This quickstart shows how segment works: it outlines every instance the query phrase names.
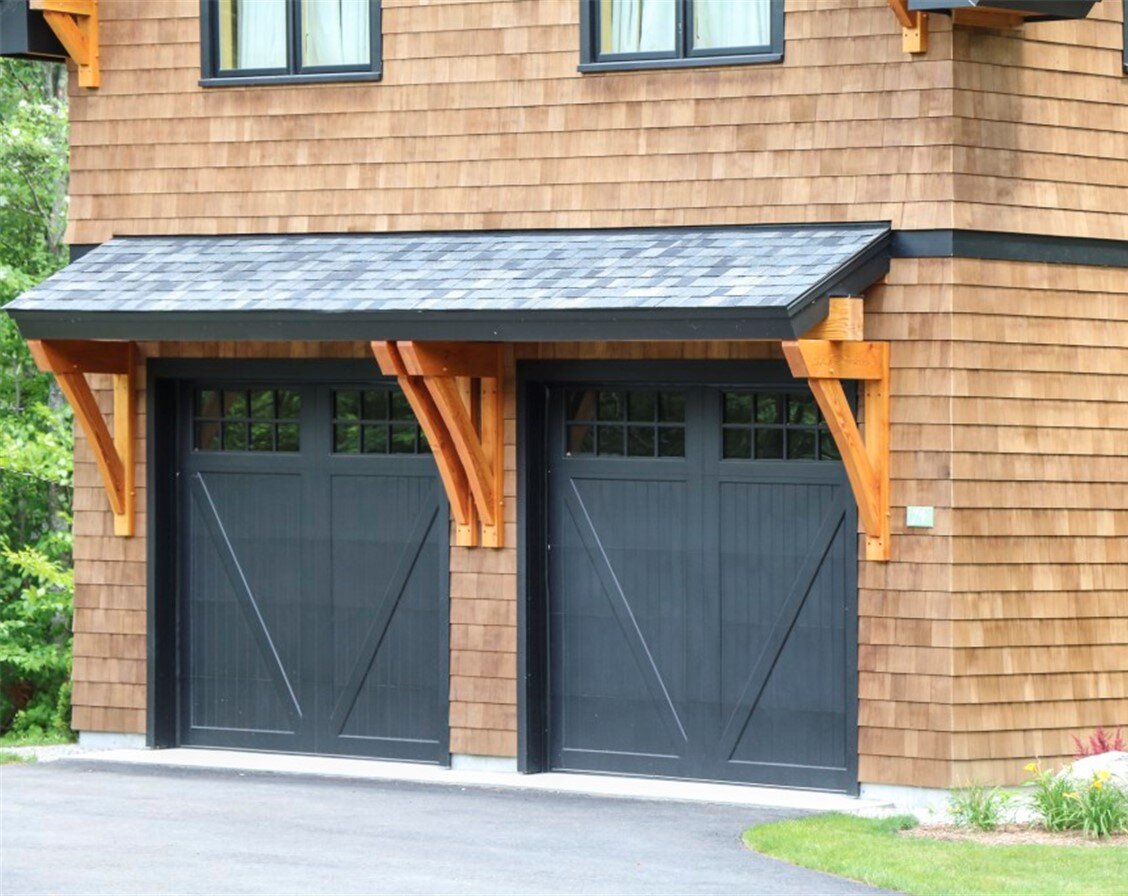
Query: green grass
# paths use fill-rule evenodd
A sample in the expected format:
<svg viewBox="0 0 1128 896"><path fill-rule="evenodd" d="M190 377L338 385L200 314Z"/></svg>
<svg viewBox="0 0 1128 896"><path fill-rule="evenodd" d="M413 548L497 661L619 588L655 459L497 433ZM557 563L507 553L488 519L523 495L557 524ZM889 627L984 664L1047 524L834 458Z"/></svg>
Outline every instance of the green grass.
<svg viewBox="0 0 1128 896"><path fill-rule="evenodd" d="M753 827L744 833L744 843L753 850L801 866L861 881L871 885L918 896L954 896L958 894L1063 894L1123 896L1128 889L1128 847L1095 848L1082 846L1016 845L998 846L967 842L952 842L899 837L897 832L916 823L908 816L874 821L835 813Z"/></svg>
<svg viewBox="0 0 1128 896"><path fill-rule="evenodd" d="M32 762L36 761L34 756L26 756L8 751L0 751L0 765L18 764Z"/></svg>

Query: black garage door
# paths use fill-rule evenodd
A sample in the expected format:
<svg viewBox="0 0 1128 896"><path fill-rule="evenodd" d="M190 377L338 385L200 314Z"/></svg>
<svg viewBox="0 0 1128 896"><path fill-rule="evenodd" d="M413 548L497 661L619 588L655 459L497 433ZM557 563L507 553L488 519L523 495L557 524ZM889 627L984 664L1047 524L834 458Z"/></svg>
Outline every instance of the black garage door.
<svg viewBox="0 0 1128 896"><path fill-rule="evenodd" d="M554 768L852 790L855 786L855 681L856 522L845 472L811 395L783 375L764 385L582 383L551 388L548 395L549 754Z"/></svg>
<svg viewBox="0 0 1128 896"><path fill-rule="evenodd" d="M281 381L265 382L198 382L181 386L183 432L179 473L179 740L181 744L372 756L436 762L447 761L447 511L433 461L408 404L397 388L382 382L317 384Z"/></svg>

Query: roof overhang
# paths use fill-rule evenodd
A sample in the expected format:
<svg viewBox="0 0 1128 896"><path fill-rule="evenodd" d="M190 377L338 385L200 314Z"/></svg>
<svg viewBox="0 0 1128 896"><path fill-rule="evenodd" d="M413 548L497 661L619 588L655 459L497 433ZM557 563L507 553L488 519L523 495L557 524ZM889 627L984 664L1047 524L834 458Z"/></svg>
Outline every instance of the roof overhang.
<svg viewBox="0 0 1128 896"><path fill-rule="evenodd" d="M795 339L826 318L832 296L858 295L888 273L892 234L887 223L868 224L565 231L306 236L116 238L97 248L5 307L27 339L206 340L410 340L517 341Z"/></svg>

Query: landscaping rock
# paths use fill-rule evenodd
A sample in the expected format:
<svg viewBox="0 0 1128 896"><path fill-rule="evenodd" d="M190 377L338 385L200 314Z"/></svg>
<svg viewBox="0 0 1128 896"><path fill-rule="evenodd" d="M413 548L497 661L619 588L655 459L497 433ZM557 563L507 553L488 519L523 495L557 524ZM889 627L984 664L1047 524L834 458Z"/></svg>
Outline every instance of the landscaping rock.
<svg viewBox="0 0 1128 896"><path fill-rule="evenodd" d="M1111 776L1110 782L1122 789L1128 791L1128 752L1122 751L1114 751L1081 758L1073 762L1071 766L1067 766L1058 774L1086 784L1091 781L1096 774L1102 771L1107 771Z"/></svg>

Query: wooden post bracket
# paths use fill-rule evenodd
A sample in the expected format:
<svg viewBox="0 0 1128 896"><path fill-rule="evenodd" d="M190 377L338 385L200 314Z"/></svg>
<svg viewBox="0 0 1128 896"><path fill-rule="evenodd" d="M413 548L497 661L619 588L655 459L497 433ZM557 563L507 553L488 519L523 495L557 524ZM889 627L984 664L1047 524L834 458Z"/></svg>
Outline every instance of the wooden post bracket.
<svg viewBox="0 0 1128 896"><path fill-rule="evenodd" d="M783 350L793 376L806 378L840 452L859 510L859 516L866 535L866 559L885 561L890 559L890 471L889 344L884 342L840 341L804 339L783 342ZM865 433L863 438L842 385L842 380L861 380L864 384Z"/></svg>
<svg viewBox="0 0 1128 896"><path fill-rule="evenodd" d="M898 20L902 27L902 44L903 52L913 54L925 54L928 49L928 13L920 11L909 11L906 0L887 0L889 6Z"/></svg>
<svg viewBox="0 0 1128 896"><path fill-rule="evenodd" d="M133 536L135 531L135 461L136 413L136 375L137 355L134 343L73 340L29 341L30 351L39 369L54 375L91 447L114 515L114 534L120 536ZM86 377L90 373L113 374L113 435L105 421Z"/></svg>
<svg viewBox="0 0 1128 896"><path fill-rule="evenodd" d="M81 87L96 88L100 86L100 58L98 0L31 0L30 9L42 11L44 20L51 29L76 64L78 71L78 82Z"/></svg>
<svg viewBox="0 0 1128 896"><path fill-rule="evenodd" d="M456 527L455 544L461 546L503 547L504 543L503 355L500 343L382 341L370 343L383 374L396 376L429 442L452 509Z"/></svg>

